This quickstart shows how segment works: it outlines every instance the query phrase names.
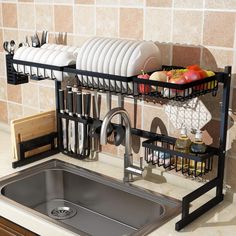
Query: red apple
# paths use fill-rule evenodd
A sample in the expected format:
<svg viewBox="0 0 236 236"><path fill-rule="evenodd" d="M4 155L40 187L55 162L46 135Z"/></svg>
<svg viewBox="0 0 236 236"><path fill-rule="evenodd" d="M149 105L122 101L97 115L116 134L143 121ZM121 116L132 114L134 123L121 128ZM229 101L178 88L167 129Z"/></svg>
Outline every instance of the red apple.
<svg viewBox="0 0 236 236"><path fill-rule="evenodd" d="M139 92L143 94L148 93L150 93L151 89L150 85L148 85L140 83L139 86ZM149 79L150 77L149 75L142 70L141 72L143 73L137 76L139 77L137 78L142 79Z"/></svg>

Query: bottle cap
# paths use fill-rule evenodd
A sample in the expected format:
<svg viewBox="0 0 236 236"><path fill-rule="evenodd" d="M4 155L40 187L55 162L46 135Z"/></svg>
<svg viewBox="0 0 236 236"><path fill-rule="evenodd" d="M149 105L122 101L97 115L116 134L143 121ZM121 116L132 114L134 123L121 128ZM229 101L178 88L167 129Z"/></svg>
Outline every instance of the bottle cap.
<svg viewBox="0 0 236 236"><path fill-rule="evenodd" d="M195 135L195 139L200 140L202 140L202 131L201 130L197 130Z"/></svg>
<svg viewBox="0 0 236 236"><path fill-rule="evenodd" d="M181 136L187 136L187 128L185 126L181 128L180 132Z"/></svg>

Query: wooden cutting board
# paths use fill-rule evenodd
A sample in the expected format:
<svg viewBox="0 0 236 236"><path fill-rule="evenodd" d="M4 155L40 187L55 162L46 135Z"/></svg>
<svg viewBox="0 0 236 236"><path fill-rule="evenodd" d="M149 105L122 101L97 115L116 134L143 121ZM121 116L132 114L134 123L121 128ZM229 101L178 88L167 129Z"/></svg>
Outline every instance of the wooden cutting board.
<svg viewBox="0 0 236 236"><path fill-rule="evenodd" d="M56 131L56 119L55 112L54 110L52 111L44 112L36 115L25 117L20 119L12 120L11 123L11 136L13 149L13 153L14 159L20 160L19 159L19 146L18 144L23 141L27 141L31 139L39 137ZM46 151L50 149L50 145L46 145L48 146L40 147L28 152L26 152L25 157L29 157L35 154Z"/></svg>

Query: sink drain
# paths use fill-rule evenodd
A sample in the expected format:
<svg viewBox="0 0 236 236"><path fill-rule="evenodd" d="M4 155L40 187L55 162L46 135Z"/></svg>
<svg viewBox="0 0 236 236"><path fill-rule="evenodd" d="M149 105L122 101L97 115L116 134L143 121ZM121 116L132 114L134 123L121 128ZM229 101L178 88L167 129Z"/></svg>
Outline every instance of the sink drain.
<svg viewBox="0 0 236 236"><path fill-rule="evenodd" d="M52 210L49 214L50 217L58 220L64 220L72 217L76 215L77 212L76 209L69 207L62 206L64 207L58 207Z"/></svg>

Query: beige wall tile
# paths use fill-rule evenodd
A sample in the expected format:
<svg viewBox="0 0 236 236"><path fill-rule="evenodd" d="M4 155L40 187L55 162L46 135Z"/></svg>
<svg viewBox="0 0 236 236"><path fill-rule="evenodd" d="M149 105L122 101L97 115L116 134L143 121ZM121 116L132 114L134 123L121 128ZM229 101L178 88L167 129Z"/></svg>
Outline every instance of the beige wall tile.
<svg viewBox="0 0 236 236"><path fill-rule="evenodd" d="M74 0L54 0L54 3L59 3L72 4L74 3Z"/></svg>
<svg viewBox="0 0 236 236"><path fill-rule="evenodd" d="M34 2L34 0L18 0L18 2L26 2L31 3L29 2Z"/></svg>
<svg viewBox="0 0 236 236"><path fill-rule="evenodd" d="M94 4L95 0L75 0L75 4Z"/></svg>
<svg viewBox="0 0 236 236"><path fill-rule="evenodd" d="M226 9L235 10L236 8L236 1L234 0L206 0L205 3L205 8L216 9L221 9L219 10Z"/></svg>
<svg viewBox="0 0 236 236"><path fill-rule="evenodd" d="M188 11L182 10L184 11L177 10L179 11L174 11L173 28L173 42L182 43L186 43L195 45L199 45L201 42L202 34L201 32L203 20L203 15L202 11Z"/></svg>
<svg viewBox="0 0 236 236"><path fill-rule="evenodd" d="M192 47L175 45L173 47L173 59L172 63L173 65L182 66L187 66L193 64L200 64L201 48L197 47Z"/></svg>
<svg viewBox="0 0 236 236"><path fill-rule="evenodd" d="M55 109L55 92L54 88L45 87L41 87L40 85L39 90L39 96L40 110L48 110Z"/></svg>
<svg viewBox="0 0 236 236"><path fill-rule="evenodd" d="M125 38L139 39L143 39L143 11L142 9L130 8L121 8L120 11L120 37Z"/></svg>
<svg viewBox="0 0 236 236"><path fill-rule="evenodd" d="M38 89L38 85L30 82L31 83L22 84L22 103L24 106L37 107L35 108L39 107L39 102Z"/></svg>
<svg viewBox="0 0 236 236"><path fill-rule="evenodd" d="M171 7L172 5L172 0L146 0L146 6L153 7Z"/></svg>
<svg viewBox="0 0 236 236"><path fill-rule="evenodd" d="M210 48L203 48L202 60L202 64L201 62L203 68L210 69L214 71L218 71L219 69L223 69L225 66L234 64L233 63L233 51L231 50L216 49Z"/></svg>
<svg viewBox="0 0 236 236"><path fill-rule="evenodd" d="M35 9L33 4L18 4L18 10L19 28L24 29L30 29L34 30L35 28Z"/></svg>
<svg viewBox="0 0 236 236"><path fill-rule="evenodd" d="M39 113L39 109L31 108L32 107L23 106L23 116L29 116L34 115Z"/></svg>
<svg viewBox="0 0 236 236"><path fill-rule="evenodd" d="M120 5L123 6L144 6L144 0L120 0Z"/></svg>
<svg viewBox="0 0 236 236"><path fill-rule="evenodd" d="M15 39L13 40L17 43L15 44L18 44L18 30L16 29L8 29L4 28L3 33L3 41L9 41L13 39Z"/></svg>
<svg viewBox="0 0 236 236"><path fill-rule="evenodd" d="M96 10L96 35L100 36L109 37L118 37L118 16L118 8L104 8L98 7Z"/></svg>
<svg viewBox="0 0 236 236"><path fill-rule="evenodd" d="M119 4L119 0L96 0L96 4L99 5L118 5Z"/></svg>
<svg viewBox="0 0 236 236"><path fill-rule="evenodd" d="M227 12L212 12L206 11L205 14L204 23L203 40L203 44L205 45L218 46L226 47L230 47L232 48L234 43L235 23L235 13Z"/></svg>
<svg viewBox="0 0 236 236"><path fill-rule="evenodd" d="M73 10L72 6L58 5L54 5L54 19L55 31L58 32L64 32L73 33Z"/></svg>
<svg viewBox="0 0 236 236"><path fill-rule="evenodd" d="M4 3L2 5L2 12L3 22L3 26L6 27L17 28L17 8L16 4Z"/></svg>
<svg viewBox="0 0 236 236"><path fill-rule="evenodd" d="M149 131L154 132L165 134L167 135L168 133L169 127L169 123L168 118L163 109L163 107L161 108L157 107L154 105L145 105L143 108L143 125L142 129Z"/></svg>
<svg viewBox="0 0 236 236"><path fill-rule="evenodd" d="M171 10L167 9L148 9L146 10L145 29L144 38L147 40L151 40L161 42L169 42L171 38L171 13L172 15ZM162 23L165 22L165 24Z"/></svg>
<svg viewBox="0 0 236 236"><path fill-rule="evenodd" d="M18 103L22 103L22 96L21 89L21 85L16 85L18 86L9 84L8 83L7 88L8 100L14 102Z"/></svg>
<svg viewBox="0 0 236 236"><path fill-rule="evenodd" d="M0 77L0 100L6 100L7 98L7 83L5 78L4 77Z"/></svg>
<svg viewBox="0 0 236 236"><path fill-rule="evenodd" d="M10 123L12 120L17 119L22 117L23 113L22 105L17 104L9 102L8 103L8 122Z"/></svg>
<svg viewBox="0 0 236 236"><path fill-rule="evenodd" d="M36 29L39 30L45 30L52 31L53 29L53 6L51 5L37 5L35 6L36 20Z"/></svg>
<svg viewBox="0 0 236 236"><path fill-rule="evenodd" d="M76 34L85 35L94 35L95 33L95 7L91 6L75 6L74 18L75 32Z"/></svg>
<svg viewBox="0 0 236 236"><path fill-rule="evenodd" d="M0 52L3 52L4 51L2 46L3 44L3 31L4 30L0 29L0 43L1 47L0 48Z"/></svg>
<svg viewBox="0 0 236 236"><path fill-rule="evenodd" d="M164 43L156 43L156 44L159 48L161 52L162 65L171 65L172 53L172 44Z"/></svg>
<svg viewBox="0 0 236 236"><path fill-rule="evenodd" d="M0 76L5 76L6 74L6 69L5 62L6 64L5 59L5 53L0 53Z"/></svg>
<svg viewBox="0 0 236 236"><path fill-rule="evenodd" d="M203 8L203 6L204 0L196 0L198 1L191 0L193 1L185 0L174 0L174 7L177 8L199 8L199 9Z"/></svg>
<svg viewBox="0 0 236 236"><path fill-rule="evenodd" d="M0 121L6 123L8 122L8 115L7 102L1 101L0 102Z"/></svg>
<svg viewBox="0 0 236 236"><path fill-rule="evenodd" d="M0 27L4 26L3 25L3 21L2 12L2 3L0 3Z"/></svg>

